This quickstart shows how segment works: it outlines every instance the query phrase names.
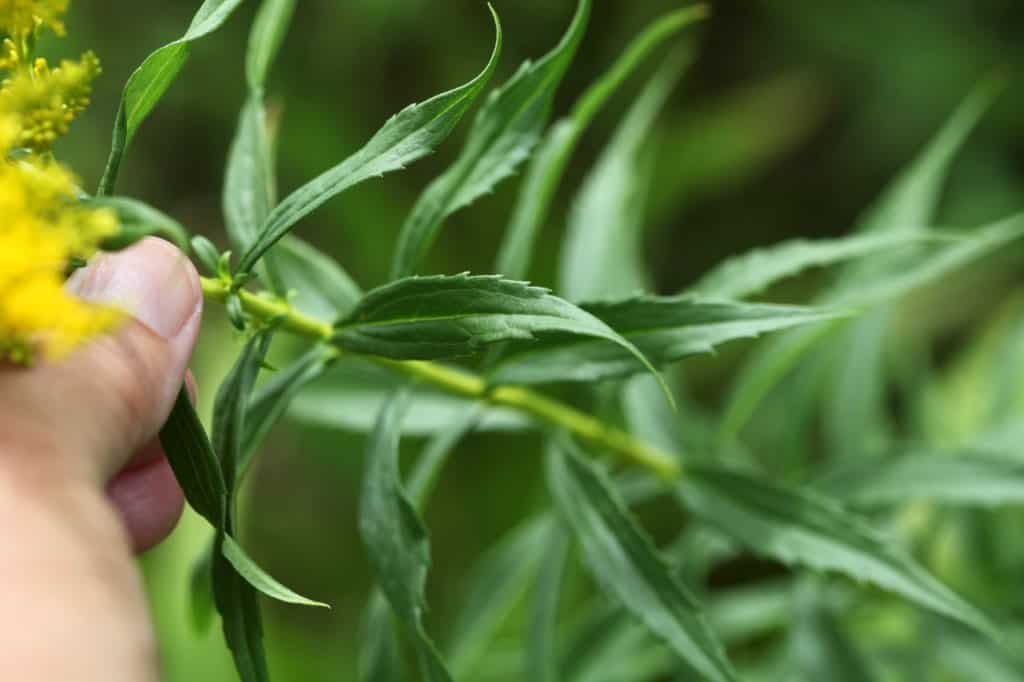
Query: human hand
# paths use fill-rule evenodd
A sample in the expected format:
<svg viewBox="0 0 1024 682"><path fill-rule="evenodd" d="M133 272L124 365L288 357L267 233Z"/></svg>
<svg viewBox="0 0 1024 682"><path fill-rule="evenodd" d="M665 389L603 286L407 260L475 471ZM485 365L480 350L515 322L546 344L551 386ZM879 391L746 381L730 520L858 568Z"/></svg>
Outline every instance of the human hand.
<svg viewBox="0 0 1024 682"><path fill-rule="evenodd" d="M167 417L185 376L200 324L202 298L198 275L188 260L169 243L149 238L122 253L102 255L72 277L67 286L83 299L115 304L135 316L112 335L95 340L61 363L30 368L0 368L0 563L0 679L24 681L157 680L156 644L133 554L154 546L171 532L183 509L183 497L156 437Z"/></svg>

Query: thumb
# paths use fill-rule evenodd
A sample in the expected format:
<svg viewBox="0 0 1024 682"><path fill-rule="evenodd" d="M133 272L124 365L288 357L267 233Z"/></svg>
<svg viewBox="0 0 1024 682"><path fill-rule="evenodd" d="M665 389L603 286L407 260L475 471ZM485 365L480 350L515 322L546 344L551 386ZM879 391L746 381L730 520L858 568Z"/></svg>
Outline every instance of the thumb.
<svg viewBox="0 0 1024 682"><path fill-rule="evenodd" d="M135 451L151 440L167 418L182 385L199 328L202 306L201 288L197 273L189 261L172 244L152 237L116 254L102 254L68 281L68 289L85 300L116 306L133 316L112 335L98 338L59 364L43 366L29 372L15 372L2 379L5 394L18 396L20 418L11 422L23 431L31 431L68 461L73 472L103 484L124 467Z"/></svg>

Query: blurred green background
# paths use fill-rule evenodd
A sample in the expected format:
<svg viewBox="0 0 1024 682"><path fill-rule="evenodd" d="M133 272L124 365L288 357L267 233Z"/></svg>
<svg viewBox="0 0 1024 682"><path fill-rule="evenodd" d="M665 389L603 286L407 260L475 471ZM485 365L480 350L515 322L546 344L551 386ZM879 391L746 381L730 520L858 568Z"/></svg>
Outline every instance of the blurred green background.
<svg viewBox="0 0 1024 682"><path fill-rule="evenodd" d="M967 226L1003 216L1024 206L1024 91L1018 76L1024 66L1024 9L1019 0L857 0L734 0L713 3L713 19L687 35L699 55L658 128L659 168L650 209L647 256L662 291L674 292L728 254L789 237L843 235L860 212L980 80L1001 69L1012 82L959 160L942 212L944 223ZM303 0L268 89L281 111L279 170L284 193L356 150L388 116L406 105L469 79L486 59L493 37L484 3L477 0ZM244 540L265 567L289 586L335 606L328 612L266 604L268 652L277 681L354 680L358 622L370 585L355 521L362 449L362 436L284 424L272 437L248 486ZM135 139L118 192L142 198L225 246L219 199L226 152L244 95L243 54L254 1L212 38L197 45L185 73ZM464 580L475 556L544 499L536 437L479 435L467 441L445 474L426 519L433 533L435 565L430 582L433 630L442 633L464 594ZM180 35L199 3L193 0L79 2L72 3L69 39L48 44L43 51L60 56L95 48L106 65L91 108L59 151L93 187L103 168L120 87L145 54ZM396 231L422 188L455 157L461 136L458 132L436 155L397 175L355 188L302 223L298 233L337 257L365 288L384 282ZM196 638L187 622L187 572L208 531L191 515L171 541L143 560L165 649L167 682L234 679L218 633ZM603 0L595 9L590 31L557 101L562 112L648 21L680 4L669 0ZM428 263L433 272L488 271L518 186L509 181L493 196L454 216ZM510 75L522 60L542 55L558 40L575 6L571 0L494 0L506 28L506 49L496 83ZM578 182L643 81L641 77L602 114L584 141L543 239L554 245ZM201 386L214 388L239 344L218 312L211 310L195 365ZM719 358L694 363L708 402L743 348L734 348ZM558 249L544 248L532 280L551 285ZM798 297L814 278L783 292Z"/></svg>

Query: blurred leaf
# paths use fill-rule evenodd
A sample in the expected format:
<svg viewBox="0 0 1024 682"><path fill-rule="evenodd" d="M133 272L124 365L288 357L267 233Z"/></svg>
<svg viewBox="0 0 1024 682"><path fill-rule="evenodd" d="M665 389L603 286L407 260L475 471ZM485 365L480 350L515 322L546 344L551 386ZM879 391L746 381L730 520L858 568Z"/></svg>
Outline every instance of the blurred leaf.
<svg viewBox="0 0 1024 682"><path fill-rule="evenodd" d="M912 450L905 454L883 458L873 458L849 464L822 481L819 487L825 492L854 505L870 507L900 505L920 500L929 500L945 504L990 506L1024 504L1024 463L1016 458L978 452L951 452Z"/></svg>
<svg viewBox="0 0 1024 682"><path fill-rule="evenodd" d="M548 456L548 482L560 511L572 528L581 546L586 565L608 596L620 602L624 608L673 649L677 655L711 680L738 680L721 645L704 620L701 608L660 557L651 541L635 522L601 470L575 454L552 448Z"/></svg>
<svg viewBox="0 0 1024 682"><path fill-rule="evenodd" d="M335 320L349 313L363 296L363 292L338 262L317 248L293 236L289 236L281 240L268 255L268 266L275 281L280 284L282 291L296 308L305 313L321 319Z"/></svg>
<svg viewBox="0 0 1024 682"><path fill-rule="evenodd" d="M808 579L797 584L793 598L795 605L795 621L791 628L787 644L799 678L805 680L828 680L832 682L868 682L879 679L861 652L857 649L843 630L835 615L823 604L824 590L814 579Z"/></svg>
<svg viewBox="0 0 1024 682"><path fill-rule="evenodd" d="M165 46L150 54L130 77L124 89L116 118L110 155L97 194L101 196L113 194L123 157L138 128L170 87L184 66L189 56L191 43L217 31L244 0L206 0L199 8L188 30L182 38Z"/></svg>
<svg viewBox="0 0 1024 682"><path fill-rule="evenodd" d="M562 244L558 290L565 298L575 301L600 300L611 297L635 294L650 288L643 261L642 246L643 229L646 223L646 203L653 172L651 131L659 114L690 61L689 53L675 53L659 70L634 103L594 168L586 178L570 213L567 234Z"/></svg>
<svg viewBox="0 0 1024 682"><path fill-rule="evenodd" d="M211 542L200 554L193 563L189 576L189 613L192 626L196 633L203 634L207 632L215 616L215 607L213 601L212 568L212 552L215 544Z"/></svg>
<svg viewBox="0 0 1024 682"><path fill-rule="evenodd" d="M498 255L496 271L509 278L518 279L527 277L537 236L546 221L555 195L578 143L596 116L651 53L684 28L706 16L708 10L706 5L694 5L665 15L654 22L629 45L609 71L590 87L576 103L569 116L558 121L551 127L534 156L516 203L511 221Z"/></svg>
<svg viewBox="0 0 1024 682"><path fill-rule="evenodd" d="M525 62L509 82L491 94L475 120L461 155L451 167L428 187L416 204L401 230L392 260L391 279L399 279L415 273L441 229L446 218L490 192L502 181L514 174L519 165L529 157L547 123L554 97L585 33L591 9L591 0L579 0L575 16L566 34L555 48L538 62Z"/></svg>
<svg viewBox="0 0 1024 682"><path fill-rule="evenodd" d="M362 682L403 682L408 679L401 655L393 614L387 600L379 590L373 590L365 614L361 636L362 646L360 650L358 679Z"/></svg>
<svg viewBox="0 0 1024 682"><path fill-rule="evenodd" d="M834 501L803 489L791 489L741 473L708 467L688 468L686 479L676 488L679 499L694 515L739 541L757 553L790 565L797 564L816 570L831 570L860 581L870 582L926 608L954 619L987 634L992 634L994 629L985 616L931 576L903 551L886 540L863 521Z"/></svg>
<svg viewBox="0 0 1024 682"><path fill-rule="evenodd" d="M449 682L452 678L424 627L423 617L427 607L424 592L430 560L429 537L416 509L403 490L399 467L399 446L402 416L407 405L407 394L402 390L392 398L381 413L377 427L370 439L367 454L367 464L359 515L359 530L379 585L403 627L413 639L423 678L430 682L440 680Z"/></svg>
<svg viewBox="0 0 1024 682"><path fill-rule="evenodd" d="M758 294L782 280L796 275L809 268L827 266L891 251L897 248L922 244L930 238L923 235L872 233L852 235L833 239L812 240L797 239L758 249L728 259L706 274L688 290L710 296L740 299Z"/></svg>
<svg viewBox="0 0 1024 682"><path fill-rule="evenodd" d="M882 195L853 230L860 233L916 234L928 227L941 191L956 154L990 103L994 93L991 84L985 84L971 94L921 153ZM949 247L924 265L917 264L913 253L881 274L874 262L864 270L847 270L840 278L838 284L821 297L822 302L867 305L886 301L939 278L1002 244L1002 240L994 234L1008 229L995 224L977 231L978 239ZM817 330L801 330L781 337L761 347L748 362L734 383L730 399L722 418L722 432L733 436L748 420L763 399L812 347L828 336L830 330L823 327Z"/></svg>
<svg viewBox="0 0 1024 682"><path fill-rule="evenodd" d="M556 334L596 338L622 348L632 367L647 369L656 376L658 372L638 349L596 317L542 289L492 276L451 276L417 277L402 280L370 292L348 318L336 325L335 342L347 351L398 359L434 359L470 355L488 345L511 340L532 340L540 336Z"/></svg>
<svg viewBox="0 0 1024 682"><path fill-rule="evenodd" d="M682 296L678 297L640 297L618 302L587 304L582 308L605 323L635 345L657 366L676 362L690 355L712 352L716 346L733 340L754 338L762 334L788 328L837 319L840 313L806 307L740 303ZM631 375L641 370L632 356L616 347L587 340L574 340L535 344L509 353L491 370L490 380L497 383L530 384L569 381L593 381Z"/></svg>
<svg viewBox="0 0 1024 682"><path fill-rule="evenodd" d="M127 247L149 236L160 237L175 244L182 252L187 252L189 247L189 235L183 226L171 217L140 201L124 197L100 197L84 199L82 203L92 208L108 208L116 213L120 229L117 234L103 241L101 248L107 251L116 251Z"/></svg>
<svg viewBox="0 0 1024 682"><path fill-rule="evenodd" d="M559 524L551 528L546 544L545 556L535 590L526 651L526 672L531 682L559 682L560 649L558 645L558 615L570 546L569 537L564 527Z"/></svg>
<svg viewBox="0 0 1024 682"><path fill-rule="evenodd" d="M321 376L330 368L337 358L337 351L329 347L317 346L306 353L286 369L276 374L256 391L249 403L247 410L238 469L241 477L248 469L256 450L276 423L303 389Z"/></svg>
<svg viewBox="0 0 1024 682"><path fill-rule="evenodd" d="M271 66L274 61L290 25L298 0L263 0L252 26L246 63L246 72L248 85L251 91L259 91L263 89Z"/></svg>
<svg viewBox="0 0 1024 682"><path fill-rule="evenodd" d="M223 211L227 231L233 246L238 252L243 252L250 247L257 238L259 228L267 218L274 203L274 181L271 145L265 123L265 111L261 95L251 94L240 112L236 133L229 150L223 195Z"/></svg>
<svg viewBox="0 0 1024 682"><path fill-rule="evenodd" d="M330 608L328 604L308 599L296 593L280 583L262 569L249 557L245 550L229 535L224 537L223 552L224 556L241 576L252 586L268 597L286 603L308 606Z"/></svg>
<svg viewBox="0 0 1024 682"><path fill-rule="evenodd" d="M342 359L321 379L313 383L296 397L289 410L289 416L304 423L362 433L371 431L374 425L374 415L378 414L390 395L403 384L404 379L394 373L359 360ZM419 384L410 389L409 404L403 423L403 433L412 436L432 435L442 431L460 418L478 402L445 393ZM485 407L476 429L484 431L507 431L531 428L533 424L518 412L503 408Z"/></svg>
<svg viewBox="0 0 1024 682"><path fill-rule="evenodd" d="M500 629L517 605L521 603L530 585L535 579L548 546L553 519L548 514L526 520L510 531L475 564L467 580L468 594L457 618L450 644L446 647L453 672L459 679L474 679L478 672L477 667L484 663Z"/></svg>
<svg viewBox="0 0 1024 682"><path fill-rule="evenodd" d="M423 103L410 106L389 120L363 149L291 194L274 209L261 226L255 241L242 257L238 265L238 272L249 272L269 249L288 233L297 222L345 190L368 179L401 169L429 154L448 136L486 85L495 69L502 45L501 25L494 13L497 34L494 51L484 71L465 85L437 96Z"/></svg>

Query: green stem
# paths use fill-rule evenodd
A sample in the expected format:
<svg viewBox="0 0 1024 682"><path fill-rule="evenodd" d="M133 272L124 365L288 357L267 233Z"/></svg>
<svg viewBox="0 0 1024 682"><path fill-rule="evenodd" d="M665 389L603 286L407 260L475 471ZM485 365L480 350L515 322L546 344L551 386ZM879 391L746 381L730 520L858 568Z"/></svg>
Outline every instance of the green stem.
<svg viewBox="0 0 1024 682"><path fill-rule="evenodd" d="M573 407L526 388L515 386L490 386L481 376L432 362L391 360L372 356L359 356L370 362L456 395L479 400L525 413L544 423L567 430L582 440L614 453L629 462L647 469L667 480L679 479L683 473L678 458L638 439L625 431L607 425L598 419ZM239 289L237 293L246 312L260 322L277 321L282 329L313 340L330 343L333 338L333 325L300 312L281 300ZM202 288L206 299L224 303L231 295L230 284L221 280L202 278Z"/></svg>

